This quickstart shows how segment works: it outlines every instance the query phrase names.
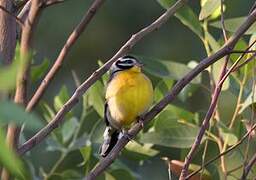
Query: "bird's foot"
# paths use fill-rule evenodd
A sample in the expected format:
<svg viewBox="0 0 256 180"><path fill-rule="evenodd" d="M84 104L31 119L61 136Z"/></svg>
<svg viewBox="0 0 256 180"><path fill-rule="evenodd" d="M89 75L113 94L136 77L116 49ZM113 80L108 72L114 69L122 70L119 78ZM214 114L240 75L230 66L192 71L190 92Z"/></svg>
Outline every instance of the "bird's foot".
<svg viewBox="0 0 256 180"><path fill-rule="evenodd" d="M137 117L137 124L138 122L143 129L144 127L144 121L143 117L145 116L141 115Z"/></svg>
<svg viewBox="0 0 256 180"><path fill-rule="evenodd" d="M132 135L130 134L129 133L127 130L122 130L122 135L127 139L130 141L133 139Z"/></svg>

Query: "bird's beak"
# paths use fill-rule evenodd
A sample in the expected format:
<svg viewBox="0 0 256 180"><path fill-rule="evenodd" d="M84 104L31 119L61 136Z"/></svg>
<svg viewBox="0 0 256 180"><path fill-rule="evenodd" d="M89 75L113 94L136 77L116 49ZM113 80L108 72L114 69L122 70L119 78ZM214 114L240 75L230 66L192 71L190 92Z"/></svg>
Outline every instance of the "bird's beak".
<svg viewBox="0 0 256 180"><path fill-rule="evenodd" d="M144 65L143 63L139 62L138 63L137 61L136 66L141 67L145 66Z"/></svg>

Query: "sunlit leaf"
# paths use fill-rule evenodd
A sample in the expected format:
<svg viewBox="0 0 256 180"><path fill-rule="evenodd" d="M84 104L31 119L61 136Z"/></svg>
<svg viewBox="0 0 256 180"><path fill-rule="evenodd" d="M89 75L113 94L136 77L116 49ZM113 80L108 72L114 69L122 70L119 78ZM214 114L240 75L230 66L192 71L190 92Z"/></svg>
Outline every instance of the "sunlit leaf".
<svg viewBox="0 0 256 180"><path fill-rule="evenodd" d="M146 71L151 74L161 78L168 78L176 80L179 80L184 77L187 73L191 71L191 70L187 65L176 62L171 61L167 61L156 59L149 58L147 57L143 57L139 56L139 59L145 64L144 69ZM190 82L197 84L201 82L201 76L199 75L194 79Z"/></svg>
<svg viewBox="0 0 256 180"><path fill-rule="evenodd" d="M182 23L190 29L196 34L200 37L202 37L202 28L200 23L196 15L193 11L189 6L184 5L175 15ZM157 1L163 8L167 9L173 5L176 1L174 0L157 0Z"/></svg>
<svg viewBox="0 0 256 180"><path fill-rule="evenodd" d="M256 88L253 90L252 91L247 97L243 103L242 102L241 108L239 112L240 113L241 113L248 107L255 103L256 103Z"/></svg>
<svg viewBox="0 0 256 180"><path fill-rule="evenodd" d="M31 81L34 82L35 82L43 76L48 68L50 63L49 62L49 61L46 57L41 64L37 65L31 67Z"/></svg>
<svg viewBox="0 0 256 180"><path fill-rule="evenodd" d="M68 169L66 170L59 175L60 176L62 180L72 180L70 179L74 180L78 180L82 178L82 175L77 171L70 169Z"/></svg>
<svg viewBox="0 0 256 180"><path fill-rule="evenodd" d="M104 111L104 100L103 96L104 98L103 92L104 94L104 89L103 85L101 81L98 81L92 85L89 90L88 95L88 101L89 105L93 106L93 107L101 117L103 117Z"/></svg>
<svg viewBox="0 0 256 180"><path fill-rule="evenodd" d="M194 140L197 135L199 128L200 127L195 126L191 126L183 123L179 123L180 118L174 117L176 116L171 113L171 111L165 111L160 114L160 115L155 121L155 131L146 133L144 133L141 137L140 141L144 143L149 143L156 144L169 147L184 148L189 148L193 144ZM188 119L184 119L184 121L189 121ZM182 115L185 117L187 116Z"/></svg>
<svg viewBox="0 0 256 180"><path fill-rule="evenodd" d="M130 172L124 169L116 169L111 171L111 175L114 176L116 180L122 179L123 180L135 180L135 179Z"/></svg>
<svg viewBox="0 0 256 180"><path fill-rule="evenodd" d="M21 179L26 179L25 171L24 166L22 162L18 157L13 151L13 150L9 148L5 142L5 138L3 130L2 130L0 126L0 166L5 167L8 171L9 172L17 177L18 177Z"/></svg>
<svg viewBox="0 0 256 180"><path fill-rule="evenodd" d="M92 151L92 148L89 142L87 145L80 149L80 153L82 154L85 164L86 163L89 161Z"/></svg>
<svg viewBox="0 0 256 180"><path fill-rule="evenodd" d="M65 143L70 140L70 139L73 135L75 131L76 133L76 129L79 127L79 123L77 119L78 118L73 117L70 119L69 119L66 121L61 129L63 141Z"/></svg>
<svg viewBox="0 0 256 180"><path fill-rule="evenodd" d="M246 17L237 17L235 18L225 19L225 26L226 30L230 32L234 32L236 31L238 27L240 27L242 23L246 20ZM246 32L245 34L252 34L256 32L256 24L254 23ZM222 28L221 23L222 22L218 21L216 22L210 23L211 26L221 29Z"/></svg>
<svg viewBox="0 0 256 180"><path fill-rule="evenodd" d="M20 126L24 123L25 123L25 127L32 130L36 130L42 127L42 124L38 117L33 113L30 113L26 112L24 108L12 102L8 101L4 101L0 102L0 124L6 124L12 122Z"/></svg>
<svg viewBox="0 0 256 180"><path fill-rule="evenodd" d="M133 156L141 156L137 158L140 159L144 159L146 157L151 157L156 155L160 152L159 151L152 149L152 145L148 144L146 144L142 145L134 141L130 141L126 146L125 149L131 152L134 152L134 154L137 154Z"/></svg>
<svg viewBox="0 0 256 180"><path fill-rule="evenodd" d="M208 69L211 73L213 76L213 80L214 78L215 82L218 82L225 62L223 58L222 59L216 62L211 66L213 68L208 68ZM218 51L219 50L221 46L214 38L210 33L206 31L205 33L205 37L208 42L214 53ZM228 89L230 84L229 76L225 81L222 87L222 89L223 91Z"/></svg>
<svg viewBox="0 0 256 180"><path fill-rule="evenodd" d="M69 95L67 87L65 86L66 85L62 86L57 96L55 96L54 101L54 107L56 111L59 111L67 101L69 99Z"/></svg>
<svg viewBox="0 0 256 180"><path fill-rule="evenodd" d="M209 0L205 1L201 9L199 16L199 20L202 20L208 17L214 13L217 8L219 8L219 7L221 3L221 1L219 0Z"/></svg>

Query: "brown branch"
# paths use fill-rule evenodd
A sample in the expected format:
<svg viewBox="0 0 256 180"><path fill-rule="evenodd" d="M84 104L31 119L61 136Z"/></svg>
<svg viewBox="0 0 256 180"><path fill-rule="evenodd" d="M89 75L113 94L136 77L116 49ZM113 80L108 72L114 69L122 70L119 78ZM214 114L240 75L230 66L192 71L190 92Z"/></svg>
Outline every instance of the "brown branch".
<svg viewBox="0 0 256 180"><path fill-rule="evenodd" d="M251 25L255 22L256 18L256 9L238 29L222 48L214 54L204 59L191 71L187 75L177 82L170 92L145 115L142 119L145 123L149 122L152 119L160 112L165 108L165 106L172 102L182 89L194 78L207 67L226 55L231 51L239 39ZM98 164L95 169L92 170L86 178L87 180L94 179L112 163L119 153L129 141L126 137L122 137L118 142L113 149L106 158L103 158ZM142 128L140 123L136 123L128 132L133 138Z"/></svg>
<svg viewBox="0 0 256 180"><path fill-rule="evenodd" d="M3 61L2 64L11 64L14 55L16 43L16 23L14 19L8 14L4 11L0 11L0 61ZM1 9L6 10L6 11L11 13L12 15L11 10L12 10L14 5L13 4L11 1L7 0L1 0L0 3Z"/></svg>
<svg viewBox="0 0 256 180"><path fill-rule="evenodd" d="M247 130L247 133L234 145L225 151L221 153L215 157L208 161L202 166L197 170L187 176L185 179L189 179L198 173L203 169L205 169L208 165L212 163L218 159L222 156L226 155L227 154L236 148L244 142L248 137L256 128L256 124L254 124L248 132Z"/></svg>
<svg viewBox="0 0 256 180"><path fill-rule="evenodd" d="M238 54L245 53L249 54L252 53L256 53L256 50L250 50L246 51L240 50L234 50L229 53L234 54Z"/></svg>
<svg viewBox="0 0 256 180"><path fill-rule="evenodd" d="M0 5L0 9L11 17L15 19L15 20L19 25L22 29L23 26L23 23L21 19L20 19L15 15L9 11L4 7Z"/></svg>
<svg viewBox="0 0 256 180"><path fill-rule="evenodd" d="M56 115L51 122L40 131L21 146L18 151L21 154L25 153L46 138L47 135L61 124L63 120L64 115L73 108L73 106L77 103L79 99L96 80L98 79L109 69L113 62L114 62L120 57L125 54L140 40L145 36L157 29L167 21L169 17L175 13L178 8L182 7L183 4L185 4L186 0L179 0L173 7L168 10L161 16L158 19L148 26L132 36L116 54L106 63L100 68L93 73L87 80L83 82L81 86L78 87L71 98L67 101L63 107ZM57 63L56 66L58 65Z"/></svg>
<svg viewBox="0 0 256 180"><path fill-rule="evenodd" d="M236 66L242 59L246 54L246 50L247 51L253 46L255 42L253 42L236 61L227 72L223 71L226 69L226 65L228 64L224 64L224 69L223 67L222 73L215 89L211 104L205 117L201 127L198 135L192 147L185 160L184 166L182 171L180 179L185 179L186 175L187 176L189 165L190 164L198 146L199 146L203 136L205 132L209 125L209 122L213 114L216 107L218 98L220 94L222 86L225 81L230 74ZM222 165L224 166L224 161L223 157L221 157ZM223 167L224 173L226 173L225 167ZM224 146L225 148L225 143Z"/></svg>
<svg viewBox="0 0 256 180"><path fill-rule="evenodd" d="M232 71L233 72L237 71L239 69L250 62L256 58L256 51L251 57L247 59L242 63L241 64L236 66Z"/></svg>
<svg viewBox="0 0 256 180"><path fill-rule="evenodd" d="M61 109L56 115L51 122L35 135L21 146L18 150L19 154L25 153L45 139L49 134L63 122L63 118L67 112L71 110L78 100L88 88L102 76L118 58L125 54L141 39L146 35L153 31L157 29L168 20L169 17L175 13L177 9L183 5L186 1L179 0L176 4L150 25L132 36L120 50L106 63L100 68L93 73L82 85L78 87L73 95ZM222 48L213 55L208 57L201 61L199 65L186 75L186 76L176 83L171 92L169 93L158 103L142 118L146 124L148 122L154 117L161 111L162 111L167 104L169 104L188 83L208 66L224 56L229 53L234 46L240 38L246 31L256 20L256 11L254 11L239 28ZM109 154L106 158L102 159L98 166L87 176L91 179L100 173L109 166L118 155L119 153L128 142L129 140L125 137L121 137L117 144ZM142 128L140 123L136 123L129 131L129 133L133 138Z"/></svg>
<svg viewBox="0 0 256 180"><path fill-rule="evenodd" d="M33 96L29 102L26 108L27 111L31 111L33 108L38 102L47 88L50 82L54 77L60 68L66 56L79 37L87 26L96 13L96 12L101 6L104 2L104 0L95 0L84 16L81 21L73 31L70 35L62 49L57 58L54 64L41 83Z"/></svg>
<svg viewBox="0 0 256 180"><path fill-rule="evenodd" d="M256 153L255 153L252 158L249 162L245 167L241 178L242 180L246 180L248 178L246 178L248 175L252 167L256 162Z"/></svg>
<svg viewBox="0 0 256 180"><path fill-rule="evenodd" d="M48 0L44 3L44 7L48 7L56 4L62 3L68 0Z"/></svg>
<svg viewBox="0 0 256 180"><path fill-rule="evenodd" d="M22 30L21 42L20 49L20 57L22 62L17 76L16 85L16 90L14 100L15 103L25 105L26 103L27 84L28 78L28 73L31 49L32 39L32 37L39 13L39 9L40 0L33 0L28 16L27 20L25 22L24 27ZM8 125L7 136L7 141L9 145L10 146L15 149L17 148L18 142L20 129L14 124L10 124ZM9 178L9 173L4 169L2 172L2 179L4 180L8 180Z"/></svg>

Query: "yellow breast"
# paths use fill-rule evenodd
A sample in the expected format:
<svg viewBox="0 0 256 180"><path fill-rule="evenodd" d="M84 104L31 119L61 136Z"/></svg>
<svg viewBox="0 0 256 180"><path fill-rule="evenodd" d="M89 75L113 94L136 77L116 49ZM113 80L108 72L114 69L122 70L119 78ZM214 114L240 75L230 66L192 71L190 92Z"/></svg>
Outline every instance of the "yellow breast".
<svg viewBox="0 0 256 180"><path fill-rule="evenodd" d="M117 73L111 81L108 86L106 92L106 98L111 116L114 124L120 128L126 127L135 121L137 117L143 113L149 108L152 103L153 99L153 89L151 81L142 73L131 70L126 70Z"/></svg>

